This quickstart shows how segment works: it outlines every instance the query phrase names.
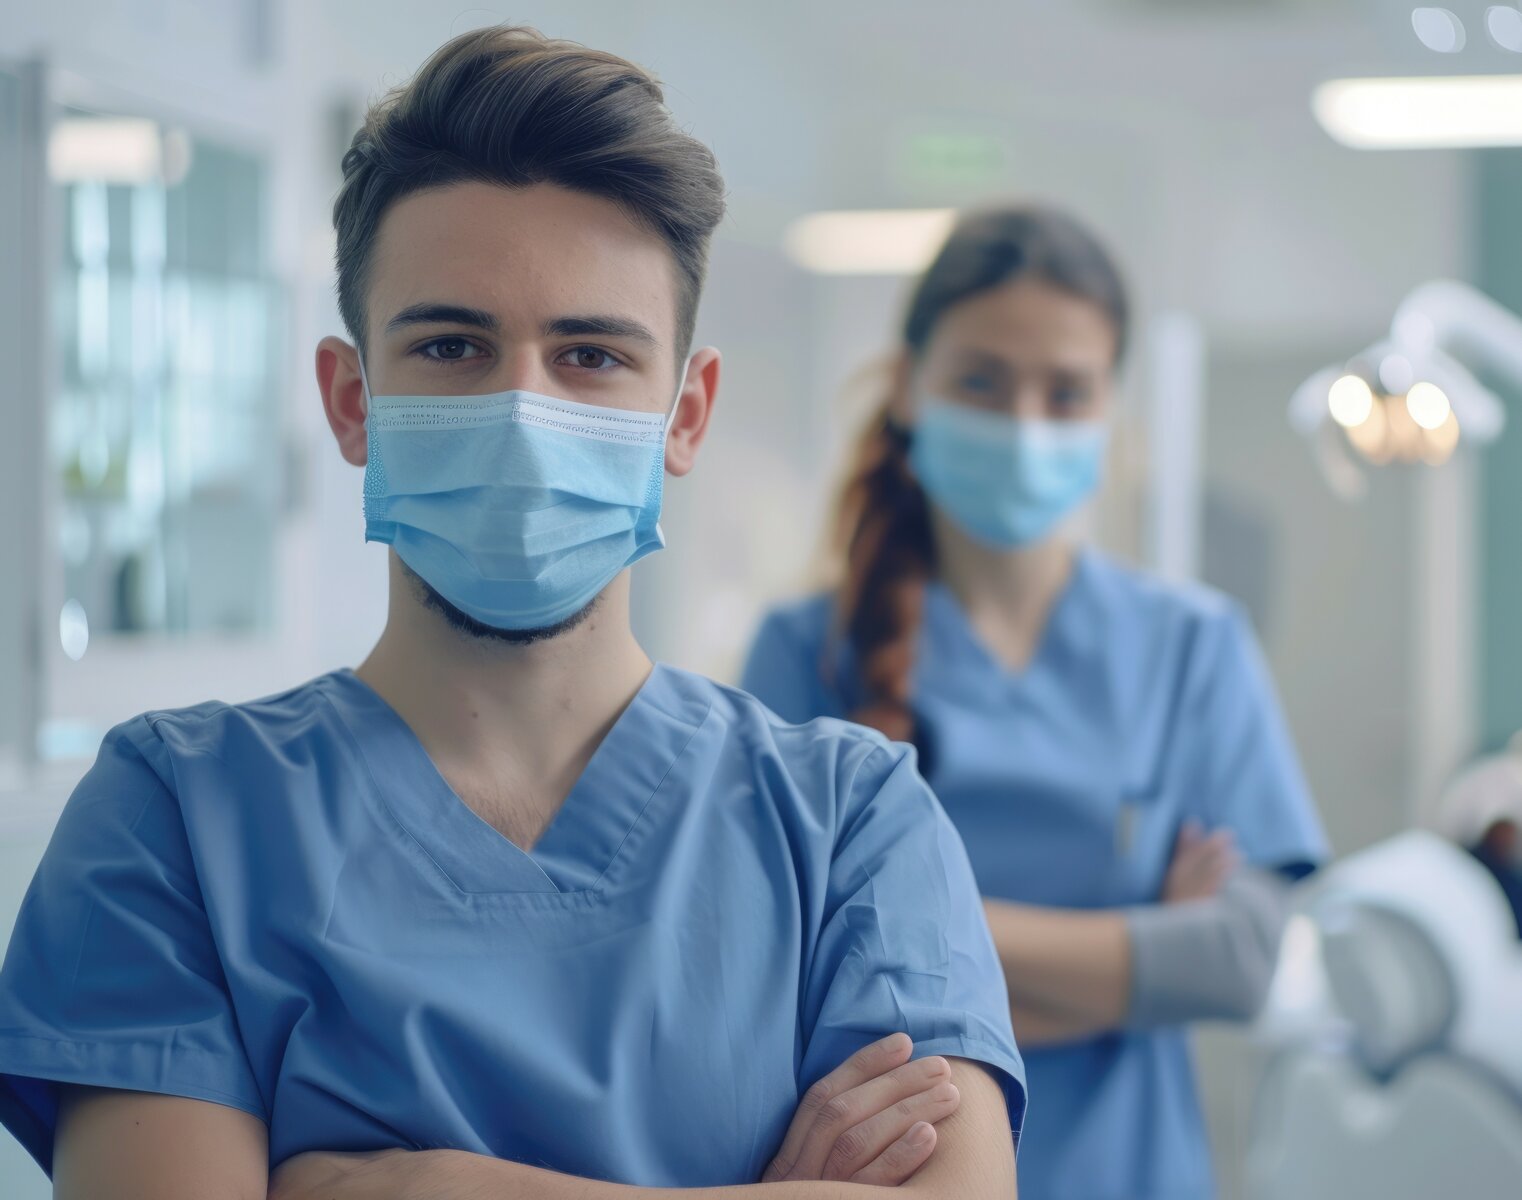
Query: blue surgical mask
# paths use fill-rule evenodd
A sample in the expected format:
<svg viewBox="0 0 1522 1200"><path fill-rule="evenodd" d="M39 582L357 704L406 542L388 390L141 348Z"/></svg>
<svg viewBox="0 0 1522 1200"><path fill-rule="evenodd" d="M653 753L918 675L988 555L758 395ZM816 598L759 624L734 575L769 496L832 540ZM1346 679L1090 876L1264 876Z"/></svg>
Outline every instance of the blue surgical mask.
<svg viewBox="0 0 1522 1200"><path fill-rule="evenodd" d="M948 402L932 400L922 403L911 436L910 467L932 501L969 535L994 547L1011 548L1039 542L1098 489L1109 433L1100 422L1017 419Z"/></svg>
<svg viewBox="0 0 1522 1200"><path fill-rule="evenodd" d="M472 396L371 396L366 380L368 458L364 484L366 540L391 544L403 562L454 606L483 624L508 631L551 627L584 609L623 569L666 544L658 522L662 505L666 432L674 413L646 413L582 404L519 390Z"/></svg>

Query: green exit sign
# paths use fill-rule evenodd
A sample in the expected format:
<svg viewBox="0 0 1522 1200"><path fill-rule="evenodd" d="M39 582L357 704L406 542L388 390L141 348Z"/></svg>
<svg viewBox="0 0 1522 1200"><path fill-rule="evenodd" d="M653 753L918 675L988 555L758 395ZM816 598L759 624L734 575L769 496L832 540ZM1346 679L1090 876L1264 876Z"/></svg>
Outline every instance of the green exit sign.
<svg viewBox="0 0 1522 1200"><path fill-rule="evenodd" d="M910 131L900 137L894 158L901 184L918 188L977 188L997 181L1003 177L1006 164L1005 148L1000 140L989 134L971 130Z"/></svg>

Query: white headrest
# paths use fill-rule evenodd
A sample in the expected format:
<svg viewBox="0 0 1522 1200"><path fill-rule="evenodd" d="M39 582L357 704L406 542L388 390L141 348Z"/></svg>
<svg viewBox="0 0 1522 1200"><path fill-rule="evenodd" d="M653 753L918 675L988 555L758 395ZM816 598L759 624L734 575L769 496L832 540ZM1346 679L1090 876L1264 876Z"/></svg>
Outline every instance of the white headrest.
<svg viewBox="0 0 1522 1200"><path fill-rule="evenodd" d="M1426 933L1399 914L1353 902L1331 906L1320 914L1322 957L1328 983L1339 1010L1351 1024L1359 1050L1367 1066L1378 1072L1391 1072L1405 1060L1437 1045L1453 1025L1458 1006L1452 975Z"/></svg>
<svg viewBox="0 0 1522 1200"><path fill-rule="evenodd" d="M1359 1046L1375 1068L1391 1069L1404 1059L1439 1043L1507 1077L1522 1093L1522 954L1510 909L1492 877L1468 853L1430 833L1413 830L1349 857L1326 871L1318 882L1309 912L1321 927L1327 975L1339 1005L1355 1025Z"/></svg>

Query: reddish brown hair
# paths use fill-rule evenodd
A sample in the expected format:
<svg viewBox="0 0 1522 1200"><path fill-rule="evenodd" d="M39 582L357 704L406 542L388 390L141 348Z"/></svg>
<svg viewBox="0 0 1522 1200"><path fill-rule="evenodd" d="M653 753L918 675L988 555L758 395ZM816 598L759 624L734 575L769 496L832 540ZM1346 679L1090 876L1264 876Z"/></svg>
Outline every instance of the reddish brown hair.
<svg viewBox="0 0 1522 1200"><path fill-rule="evenodd" d="M833 548L844 569L837 595L837 632L850 646L863 701L851 717L898 740L916 741L916 723L911 704L910 682L926 587L938 568L929 504L909 465L910 432L898 425L892 414L894 396L888 395L866 427L842 488L833 524ZM960 302L1023 278L1051 284L1099 306L1114 322L1118 348L1125 343L1129 311L1123 283L1111 258L1089 230L1065 214L1044 208L1018 207L976 213L963 217L913 290L902 330L902 346L912 362L922 356L940 319Z"/></svg>

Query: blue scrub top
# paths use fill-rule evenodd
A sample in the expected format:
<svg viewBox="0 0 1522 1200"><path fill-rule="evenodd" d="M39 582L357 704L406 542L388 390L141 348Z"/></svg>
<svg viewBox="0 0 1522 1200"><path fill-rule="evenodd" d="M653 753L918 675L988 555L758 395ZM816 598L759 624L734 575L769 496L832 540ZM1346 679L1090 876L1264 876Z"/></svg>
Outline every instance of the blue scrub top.
<svg viewBox="0 0 1522 1200"><path fill-rule="evenodd" d="M0 976L0 1118L49 1171L59 1081L193 1097L241 1108L269 1123L271 1163L308 1149L457 1148L629 1184L677 1187L755 1182L777 1148L804 1089L866 1043L901 1029L915 1038L915 1054L960 1056L987 1064L1002 1083L1016 1131L1024 1114L1023 1070L1010 1030L1004 984L963 847L905 749L840 722L787 726L747 695L659 666L605 739L540 841L526 854L457 799L405 722L352 672L339 671L266 701L149 714L115 729L66 807L22 908Z"/></svg>
<svg viewBox="0 0 1522 1200"><path fill-rule="evenodd" d="M1096 910L1157 901L1178 831L1186 817L1233 830L1247 861L1271 868L1314 863L1326 854L1324 838L1258 649L1243 616L1229 600L1203 589L1171 587L1089 550L1081 552L1029 666L1013 673L992 658L949 590L930 585L912 687L928 779L966 843L981 890L990 897L1044 906ZM1207 1145L1184 1029L1124 1029L1068 1046L1027 1048L1025 1056L1033 1105L1020 1152L1021 1195L1032 1200L1189 1200L1213 1193ZM848 652L833 634L833 597L821 596L774 612L762 625L742 684L789 721L849 713L863 698Z"/></svg>

